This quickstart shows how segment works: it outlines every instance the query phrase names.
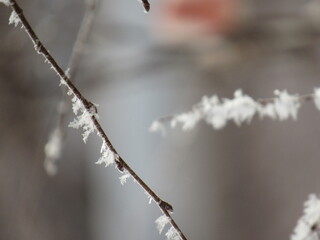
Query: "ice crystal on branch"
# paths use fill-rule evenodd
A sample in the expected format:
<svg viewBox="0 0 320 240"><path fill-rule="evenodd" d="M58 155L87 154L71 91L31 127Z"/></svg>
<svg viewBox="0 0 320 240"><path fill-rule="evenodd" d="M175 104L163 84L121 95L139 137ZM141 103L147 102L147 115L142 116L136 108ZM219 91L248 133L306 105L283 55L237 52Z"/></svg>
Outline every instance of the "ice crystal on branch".
<svg viewBox="0 0 320 240"><path fill-rule="evenodd" d="M129 173L125 173L125 174L119 177L121 185L124 185L126 182L128 178L130 178L131 175Z"/></svg>
<svg viewBox="0 0 320 240"><path fill-rule="evenodd" d="M286 90L282 91L275 91L276 97L265 102L261 101L256 101L249 96L244 94L241 90L236 90L232 99L219 99L215 94L211 97L204 96L200 103L196 104L191 111L173 116L161 119L152 123L150 130L153 131L164 131L163 126L163 122L170 118L170 124L172 128L179 124L180 124L183 130L189 130L195 127L200 120L204 120L215 129L221 129L226 126L228 121L233 121L238 126L244 123L250 123L252 119L256 114L260 116L260 118L268 117L272 119L281 121L286 120L291 117L292 119L296 120L298 111L301 105L299 96L295 95L290 95ZM320 108L320 90L318 93L318 98L319 110Z"/></svg>
<svg viewBox="0 0 320 240"><path fill-rule="evenodd" d="M163 124L164 123L162 123L158 121L154 121L150 127L149 130L152 132L158 132L162 134L162 136L165 136L166 132L165 128Z"/></svg>
<svg viewBox="0 0 320 240"><path fill-rule="evenodd" d="M151 195L146 191L145 190L145 194L147 197L149 205L150 204L152 203L153 199Z"/></svg>
<svg viewBox="0 0 320 240"><path fill-rule="evenodd" d="M98 164L102 164L104 163L106 167L113 164L116 161L117 155L112 151L110 149L107 145L105 141L103 140L102 146L101 149L101 156L97 162L95 163Z"/></svg>
<svg viewBox="0 0 320 240"><path fill-rule="evenodd" d="M305 203L304 214L299 220L292 236L291 235L291 240L319 240L319 235L320 213L320 201L318 197L314 194L313 194L309 196L309 198Z"/></svg>
<svg viewBox="0 0 320 240"><path fill-rule="evenodd" d="M279 119L280 121L285 120L291 117L294 119L298 118L297 117L297 113L300 106L300 104L299 99L297 95L292 95L288 94L286 90L281 92L277 90L275 92L276 97L274 103L275 112L276 112Z"/></svg>
<svg viewBox="0 0 320 240"><path fill-rule="evenodd" d="M155 222L158 230L159 232L159 234L161 234L166 225L170 222L170 219L165 215L160 216L159 218L157 218Z"/></svg>
<svg viewBox="0 0 320 240"><path fill-rule="evenodd" d="M174 227L169 227L171 228L167 231L166 236L168 240L180 240L179 234L178 233Z"/></svg>
<svg viewBox="0 0 320 240"><path fill-rule="evenodd" d="M83 130L83 140L86 144L87 138L88 140L89 135L95 131L95 127L94 123L92 119L93 116L97 118L98 118L98 116L94 108L93 108L88 111L83 104L81 100L74 96L72 100L73 104L72 105L73 112L78 116L69 124L69 127L75 128L77 129L82 128Z"/></svg>
<svg viewBox="0 0 320 240"><path fill-rule="evenodd" d="M14 25L16 28L19 23L20 23L20 19L19 17L15 11L12 11L12 12L9 18L9 25L11 24L15 24Z"/></svg>

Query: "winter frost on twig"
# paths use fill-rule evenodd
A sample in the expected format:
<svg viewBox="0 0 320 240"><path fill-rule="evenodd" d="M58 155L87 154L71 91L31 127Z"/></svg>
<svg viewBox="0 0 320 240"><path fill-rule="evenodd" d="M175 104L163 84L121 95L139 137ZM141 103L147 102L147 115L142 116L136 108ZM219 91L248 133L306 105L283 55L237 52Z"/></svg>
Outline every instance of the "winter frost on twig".
<svg viewBox="0 0 320 240"><path fill-rule="evenodd" d="M309 198L305 203L304 214L299 220L292 236L291 235L291 240L319 240L320 228L319 230L320 218L320 199L314 194L313 194L309 196Z"/></svg>
<svg viewBox="0 0 320 240"><path fill-rule="evenodd" d="M161 216L158 218L157 218L155 222L158 230L160 235L167 224L168 224L170 220L166 215L163 215Z"/></svg>
<svg viewBox="0 0 320 240"><path fill-rule="evenodd" d="M166 131L165 127L162 122L158 121L154 121L150 127L149 130L152 132L157 132L161 133L162 136L165 136L166 135Z"/></svg>
<svg viewBox="0 0 320 240"><path fill-rule="evenodd" d="M181 125L183 130L188 130L193 129L200 120L203 120L209 124L215 129L222 129L229 121L233 121L238 126L244 123L250 123L253 117L257 115L261 118L269 117L270 119L283 121L291 118L295 120L297 119L297 114L303 100L309 100L313 99L317 108L320 110L320 88L316 88L313 94L303 95L294 95L290 94L285 90L283 91L275 90L275 98L255 100L241 91L243 90L236 90L232 99L219 99L215 94L211 97L204 96L200 103L196 104L191 111L171 116L161 118L153 122L150 128L150 131L163 133L165 130L164 123L169 121L172 128L176 127L178 124Z"/></svg>
<svg viewBox="0 0 320 240"><path fill-rule="evenodd" d="M80 99L76 96L75 95L72 99L72 107L73 111L77 116L69 125L69 127L75 128L77 129L82 128L83 130L83 140L86 144L87 138L88 140L89 135L95 131L95 127L94 123L92 119L93 116L98 119L98 114L97 114L95 105L94 105L89 109L91 110L87 110ZM80 113L79 115L77 114Z"/></svg>
<svg viewBox="0 0 320 240"><path fill-rule="evenodd" d="M107 145L107 143L103 140L103 141L101 149L101 156L97 162L95 163L98 164L105 164L105 167L107 167L115 162L117 156L116 155Z"/></svg>
<svg viewBox="0 0 320 240"><path fill-rule="evenodd" d="M12 12L9 18L9 24L14 24L15 27L17 27L20 22L20 19L15 11L12 11Z"/></svg>
<svg viewBox="0 0 320 240"><path fill-rule="evenodd" d="M179 235L175 228L171 227L169 227L171 228L167 231L166 236L168 240L177 240L181 239L179 237Z"/></svg>
<svg viewBox="0 0 320 240"><path fill-rule="evenodd" d="M129 173L125 173L125 174L119 177L121 185L123 186L126 182L128 178L130 178L131 175Z"/></svg>
<svg viewBox="0 0 320 240"><path fill-rule="evenodd" d="M86 99L70 79L39 39L23 13L23 11L15 0L8 0L9 6L12 10L16 12L24 30L28 35L35 46L35 50L44 57L46 62L51 66L49 67L56 72L60 79L60 85L65 85L70 95L74 97L72 101L75 114L78 114L75 120L69 126L76 128L81 128L84 130L83 139L86 141L90 133L96 132L99 137L103 140L102 153L102 157L97 163L105 163L110 165L112 162L116 162L116 168L122 173L127 172L131 175L134 181L149 194L162 212L170 219L170 223L181 240L187 240L186 236L182 232L170 214L173 212L172 206L168 203L164 201L153 191L121 157L117 152L98 120L98 116L96 106Z"/></svg>

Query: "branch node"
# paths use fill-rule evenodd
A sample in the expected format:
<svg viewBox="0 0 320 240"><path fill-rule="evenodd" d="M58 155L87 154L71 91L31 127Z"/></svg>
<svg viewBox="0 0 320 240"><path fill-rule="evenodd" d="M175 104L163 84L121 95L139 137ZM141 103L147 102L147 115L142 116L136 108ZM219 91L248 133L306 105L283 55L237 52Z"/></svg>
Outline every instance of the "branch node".
<svg viewBox="0 0 320 240"><path fill-rule="evenodd" d="M125 170L125 168L123 164L120 160L116 158L115 161L118 171L119 170L122 174Z"/></svg>
<svg viewBox="0 0 320 240"><path fill-rule="evenodd" d="M165 209L166 210L171 213L173 213L173 209L172 205L162 200L160 200L159 205L160 207Z"/></svg>

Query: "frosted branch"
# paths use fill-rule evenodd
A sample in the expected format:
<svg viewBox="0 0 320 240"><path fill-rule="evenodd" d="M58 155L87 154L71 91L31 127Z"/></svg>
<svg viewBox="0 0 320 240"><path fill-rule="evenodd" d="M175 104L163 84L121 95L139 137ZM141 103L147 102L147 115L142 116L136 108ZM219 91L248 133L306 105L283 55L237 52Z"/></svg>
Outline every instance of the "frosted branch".
<svg viewBox="0 0 320 240"><path fill-rule="evenodd" d="M316 88L313 94L300 95L294 94L296 95L289 94L286 90L282 91L276 90L274 98L263 99L255 100L249 96L244 94L241 90L236 90L232 99L220 99L215 94L211 97L204 96L200 102L194 106L192 110L188 112L161 118L153 122L149 130L153 132L160 132L164 135L165 129L164 123L169 122L171 127L174 128L180 124L183 130L189 130L194 128L200 120L203 120L215 129L223 129L229 121L233 121L238 126L244 123L250 123L253 117L257 115L261 118L268 118L275 120L283 121L291 118L296 121L298 112L303 101L313 100L318 110L320 110L320 88Z"/></svg>
<svg viewBox="0 0 320 240"><path fill-rule="evenodd" d="M26 32L34 45L36 52L45 58L45 62L49 64L51 69L53 69L59 77L61 86L65 86L70 94L73 98L74 110L77 109L77 113L81 113L71 125L74 127L84 128L84 141L91 132L96 132L103 142L103 147L112 153L114 157L114 161L118 170L123 173L124 172L128 173L140 187L144 189L151 197L165 216L167 216L174 232L180 239L185 240L187 239L182 232L172 217L171 214L173 210L172 206L168 203L164 201L151 189L119 155L101 126L98 120L97 110L95 105L86 99L62 69L42 43L25 17L22 10L15 0L9 0L4 3L7 3L17 15L21 23L23 28ZM80 100L81 104L78 104Z"/></svg>
<svg viewBox="0 0 320 240"><path fill-rule="evenodd" d="M319 236L320 212L320 200L315 194L311 194L313 195L310 195L308 200L305 202L304 206L305 206L303 215L299 220L292 236L291 235L291 240L319 240Z"/></svg>

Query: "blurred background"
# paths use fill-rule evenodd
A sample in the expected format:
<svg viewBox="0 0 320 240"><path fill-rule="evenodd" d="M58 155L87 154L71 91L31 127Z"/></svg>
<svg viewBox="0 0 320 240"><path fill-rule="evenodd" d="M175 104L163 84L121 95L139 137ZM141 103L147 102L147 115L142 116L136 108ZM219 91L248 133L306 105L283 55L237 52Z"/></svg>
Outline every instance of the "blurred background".
<svg viewBox="0 0 320 240"><path fill-rule="evenodd" d="M320 193L319 157L320 153L320 115L312 103L305 103L299 112L297 121L277 122L255 118L251 124L238 127L232 124L217 132L203 122L188 133L179 129L169 130L165 138L147 131L153 120L160 117L189 110L202 96L216 94L222 97L232 97L234 91L239 88L254 98L272 97L274 89L286 89L291 93L311 93L314 87L319 87L320 71L319 39L320 27L320 0L170 0L152 1L150 14L145 14L140 3L133 0L101 0L97 8L94 26L83 52L84 56L77 75L77 84L88 98L99 105L100 120L115 147L124 159L158 195L173 205L175 219L188 239L249 240L289 239L303 208L303 203L310 193ZM10 10L2 5L0 10L0 239L15 240L88 239L92 240L153 239L164 239L165 235L159 235L153 221L162 214L154 204L149 205L146 194L131 180L122 187L119 182L119 172L112 167L107 168L93 164L99 157L101 141L92 135L87 144L83 144L80 131L65 127L66 136L56 176L47 176L43 166L45 145L58 120L57 105L62 96L57 77L35 50L23 30L8 25ZM31 1L19 0L20 4L35 30L61 66L66 68L85 8L84 1L36 0ZM71 113L64 125L74 117Z"/></svg>

